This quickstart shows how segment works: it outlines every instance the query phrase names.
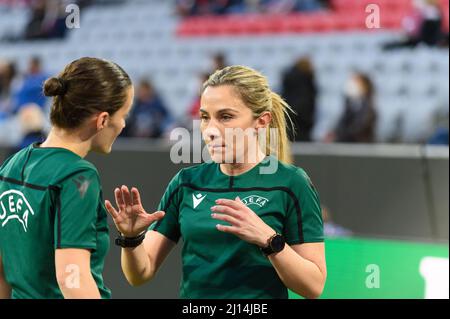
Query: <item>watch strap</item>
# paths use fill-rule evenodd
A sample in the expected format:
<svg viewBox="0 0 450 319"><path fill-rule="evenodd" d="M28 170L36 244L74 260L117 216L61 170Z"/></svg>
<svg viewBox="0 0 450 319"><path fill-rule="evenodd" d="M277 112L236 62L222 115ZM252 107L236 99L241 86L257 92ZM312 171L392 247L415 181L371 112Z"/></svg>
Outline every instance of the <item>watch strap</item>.
<svg viewBox="0 0 450 319"><path fill-rule="evenodd" d="M123 248L133 248L138 246L143 242L144 238L145 240L146 230L139 235L135 237L125 237L120 232L118 236L115 240L115 244Z"/></svg>

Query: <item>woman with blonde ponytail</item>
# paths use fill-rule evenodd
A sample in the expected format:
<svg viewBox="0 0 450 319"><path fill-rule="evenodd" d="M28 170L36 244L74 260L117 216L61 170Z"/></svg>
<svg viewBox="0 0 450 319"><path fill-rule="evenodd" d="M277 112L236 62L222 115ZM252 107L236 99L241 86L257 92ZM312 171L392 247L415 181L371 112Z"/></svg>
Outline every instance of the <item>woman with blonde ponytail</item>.
<svg viewBox="0 0 450 319"><path fill-rule="evenodd" d="M323 238L323 229L319 196L305 171L291 164L287 127L289 107L278 94L272 92L265 77L253 69L243 66L230 66L217 71L204 83L200 107L201 131L212 161L181 170L170 182L161 200L157 213L165 216L154 223L141 205L139 192L135 187L129 191L125 185L115 190L118 212L108 201L106 205L121 235L118 241L122 247L122 268L127 279L133 285L139 285L153 278L162 262L181 237L184 245L182 254L183 272L180 294L181 298L288 298L288 289L306 298L317 298L322 293L326 278L326 267Z"/></svg>

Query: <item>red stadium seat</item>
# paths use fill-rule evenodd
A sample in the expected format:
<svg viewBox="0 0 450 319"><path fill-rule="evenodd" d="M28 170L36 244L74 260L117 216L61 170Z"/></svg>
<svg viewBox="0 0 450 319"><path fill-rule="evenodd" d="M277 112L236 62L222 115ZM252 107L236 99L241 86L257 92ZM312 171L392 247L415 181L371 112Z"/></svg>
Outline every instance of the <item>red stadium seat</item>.
<svg viewBox="0 0 450 319"><path fill-rule="evenodd" d="M377 29L367 29L366 22L367 17L366 6L373 3L379 6L380 12L381 28L398 30L402 28L402 19L412 12L412 0L331 0L332 11L323 11L316 13L297 13L286 15L260 15L250 14L246 15L212 16L193 17L185 19L179 26L177 30L177 36L228 35L261 34L270 33L292 33L342 31L349 30L360 30L373 31ZM444 13L443 28L448 33L449 25L449 0L441 0L441 5Z"/></svg>

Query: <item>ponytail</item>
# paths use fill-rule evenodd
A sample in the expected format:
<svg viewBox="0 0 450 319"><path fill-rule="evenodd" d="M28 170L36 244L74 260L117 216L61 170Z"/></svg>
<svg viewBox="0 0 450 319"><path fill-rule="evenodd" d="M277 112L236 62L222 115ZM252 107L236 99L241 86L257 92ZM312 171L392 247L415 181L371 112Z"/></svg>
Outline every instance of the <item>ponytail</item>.
<svg viewBox="0 0 450 319"><path fill-rule="evenodd" d="M270 129L267 131L267 137L266 156L273 152L277 155L279 160L286 163L292 163L292 155L290 151L290 145L287 132L287 119L289 120L289 124L292 128L292 121L289 115L289 111L292 111L291 107L283 100L281 96L274 92L271 92L272 108L271 115L272 113L272 120L269 126ZM276 140L276 149L271 149L271 141L270 130L272 128L276 128L277 137Z"/></svg>

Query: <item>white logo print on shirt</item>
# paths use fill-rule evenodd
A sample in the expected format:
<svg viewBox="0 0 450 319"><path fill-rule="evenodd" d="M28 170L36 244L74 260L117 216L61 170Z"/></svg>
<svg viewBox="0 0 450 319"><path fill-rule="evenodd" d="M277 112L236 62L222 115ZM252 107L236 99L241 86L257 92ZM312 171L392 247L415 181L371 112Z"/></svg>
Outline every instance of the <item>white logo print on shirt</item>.
<svg viewBox="0 0 450 319"><path fill-rule="evenodd" d="M192 195L193 199L193 208L195 209L204 199L207 195L208 194L203 195L200 193L196 194L194 194Z"/></svg>
<svg viewBox="0 0 450 319"><path fill-rule="evenodd" d="M246 197L241 200L246 206L255 205L261 207L265 206L268 201L269 203L269 200L268 199L258 195L251 195Z"/></svg>
<svg viewBox="0 0 450 319"><path fill-rule="evenodd" d="M34 212L29 203L22 192L14 190L10 190L5 192L0 195L0 204L1 208L0 217L1 226L4 227L10 220L15 219L19 221L22 225L25 232L27 232L28 224L28 218L29 214L34 215Z"/></svg>

